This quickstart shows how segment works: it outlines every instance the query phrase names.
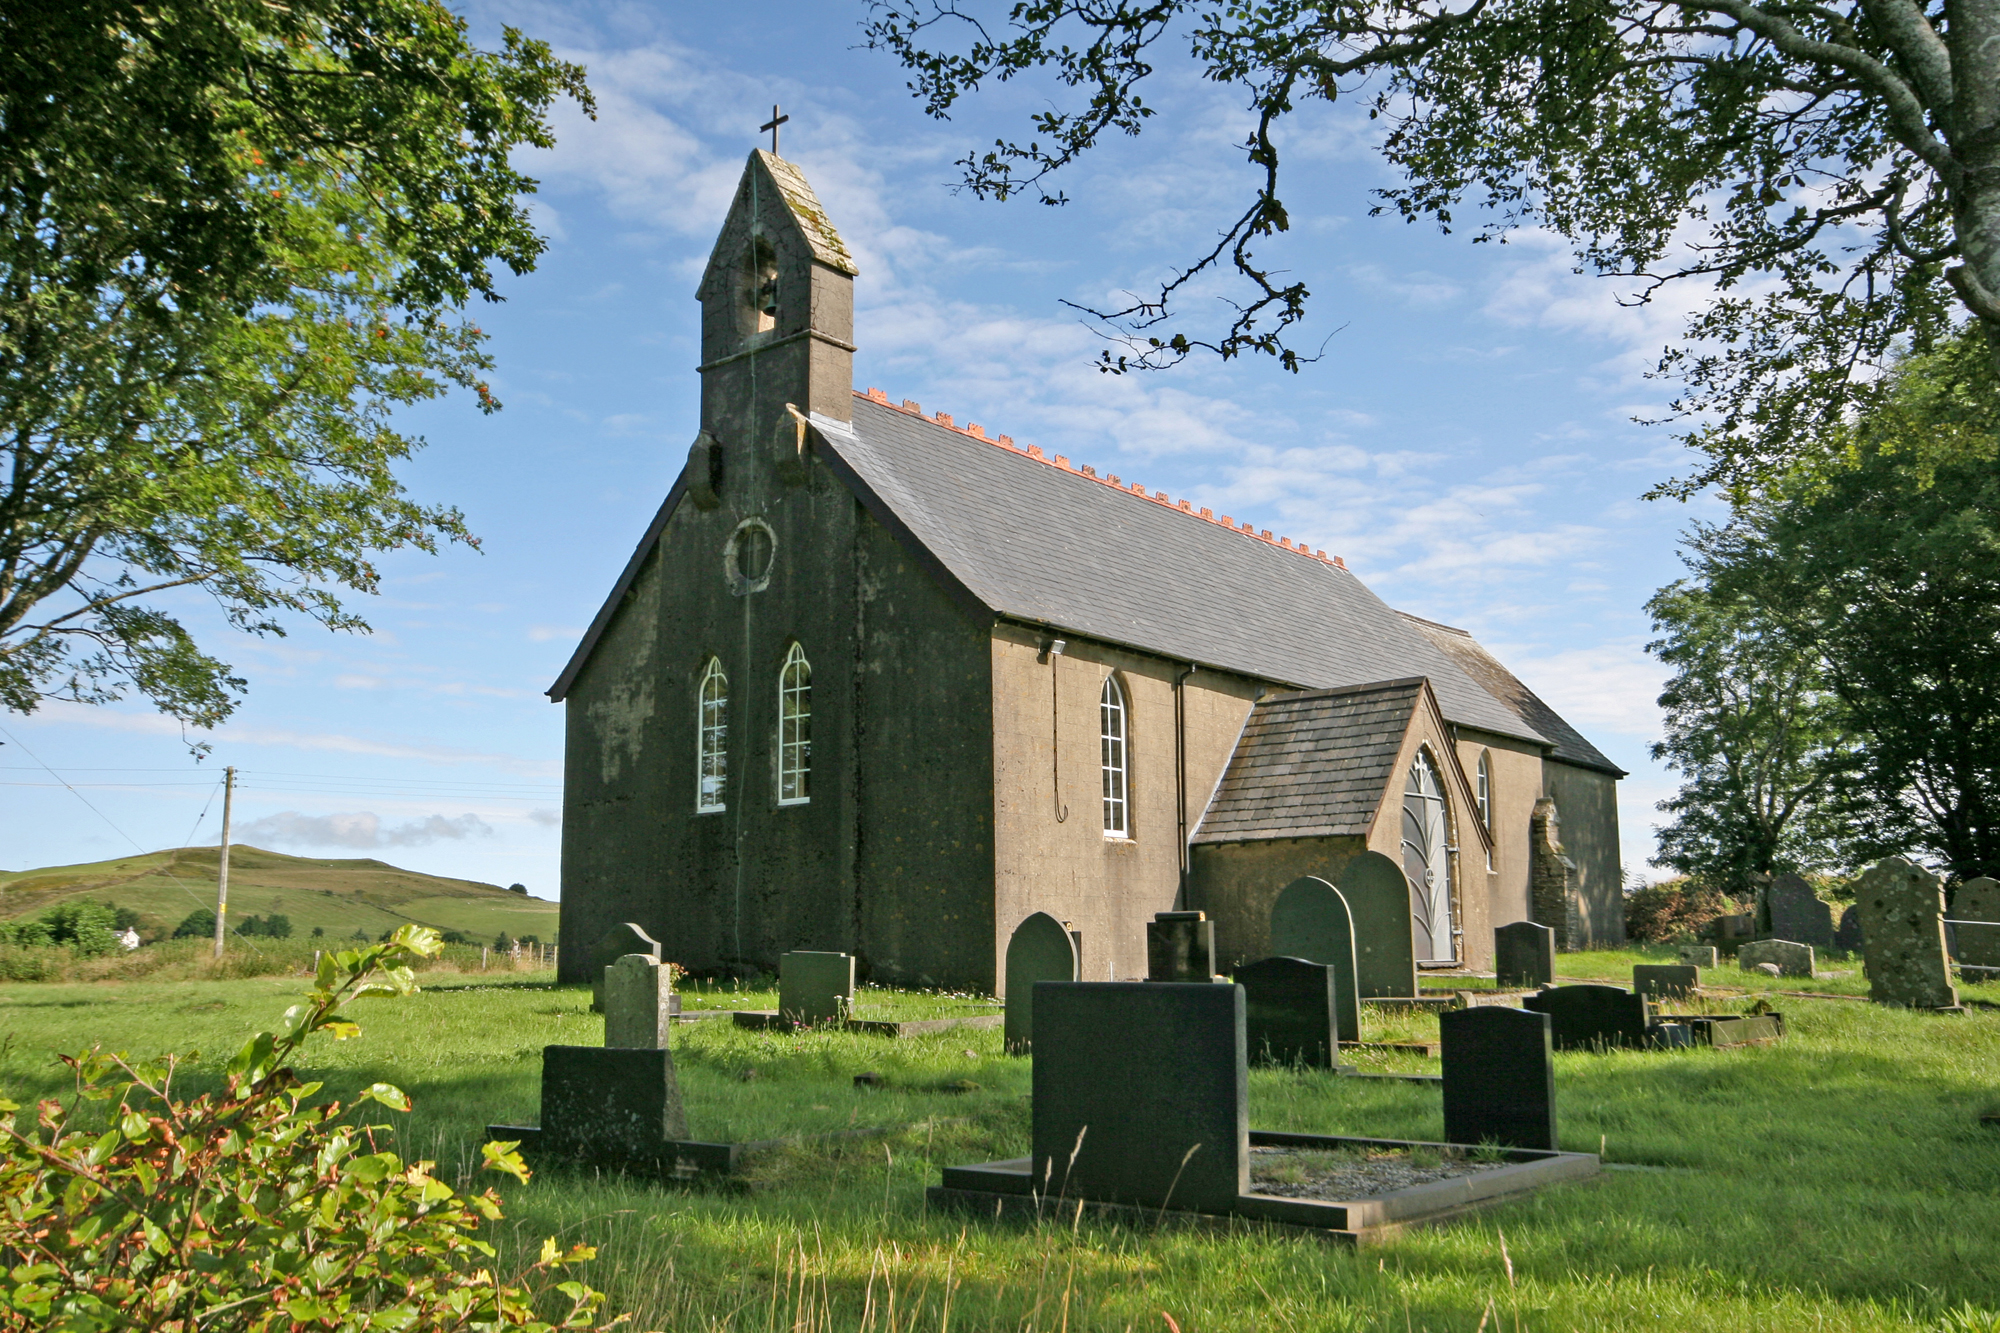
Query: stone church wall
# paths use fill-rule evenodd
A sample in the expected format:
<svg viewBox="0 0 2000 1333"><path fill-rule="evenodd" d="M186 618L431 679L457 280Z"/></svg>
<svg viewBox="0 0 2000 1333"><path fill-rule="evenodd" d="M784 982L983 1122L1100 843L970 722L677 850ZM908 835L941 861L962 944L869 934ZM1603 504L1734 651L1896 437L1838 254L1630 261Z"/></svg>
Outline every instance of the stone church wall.
<svg viewBox="0 0 2000 1333"><path fill-rule="evenodd" d="M1587 947L1608 947L1624 942L1622 866L1618 821L1616 781L1610 774L1549 759L1544 766L1544 790L1558 805L1563 853L1575 866L1577 904L1582 943Z"/></svg>
<svg viewBox="0 0 2000 1333"><path fill-rule="evenodd" d="M1047 632L1003 621L992 632L994 880L996 930L991 946L999 976L1012 930L1029 915L1044 910L1082 933L1083 976L1092 981L1145 975L1145 922L1179 905L1182 822L1175 811L1178 791L1174 681L1187 664L1067 635L1063 654L1046 653ZM1241 676L1198 671L1183 684L1186 826L1191 832L1230 754L1260 685ZM1127 703L1130 838L1107 838L1103 831L1100 702L1105 679L1115 674ZM1059 735L1060 784L1054 768Z"/></svg>

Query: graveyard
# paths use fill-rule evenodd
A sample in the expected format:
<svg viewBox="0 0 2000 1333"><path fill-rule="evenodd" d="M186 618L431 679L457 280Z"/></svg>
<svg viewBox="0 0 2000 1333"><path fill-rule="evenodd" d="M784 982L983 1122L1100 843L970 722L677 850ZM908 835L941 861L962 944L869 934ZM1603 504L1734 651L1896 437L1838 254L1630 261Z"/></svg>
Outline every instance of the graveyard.
<svg viewBox="0 0 2000 1333"><path fill-rule="evenodd" d="M2000 1133L1978 1119L2000 1105L1991 1074L2000 1051L2000 985L1959 978L1960 1013L1936 1014L1869 1004L1859 962L1830 951L1813 979L1745 971L1729 959L1700 971L1702 994L1664 999L1663 1010L1723 1017L1764 1005L1785 1015L1783 1040L1742 1046L1554 1050L1551 1060L1559 1148L1601 1158L1603 1169L1359 1249L1245 1216L1196 1227L1081 1209L999 1222L931 1205L949 1169L1031 1155L1035 1059L1006 1053L1006 1033L992 1024L894 1037L828 1023L795 1031L742 1025L721 1014L782 1010L780 991L684 982L668 1041L689 1135L751 1146L732 1175L681 1183L549 1162L525 1185L508 1184L502 1264L551 1233L600 1246L585 1276L643 1328L1159 1328L1163 1311L1182 1329L1260 1327L1465 1330L1498 1328L1953 1329L1988 1326L1953 1310L2000 1308L1988 1237L2000 1219ZM318 1047L303 1074L343 1097L379 1078L411 1092L414 1111L389 1117L391 1145L467 1185L490 1123L534 1124L542 1109L543 1047L602 1048L608 1028L587 987L557 987L548 973L438 973L412 998L359 1003L360 1039ZM1427 977L1423 1005L1362 1005L1363 1047L1340 1052L1347 1070L1424 1076L1426 1081L1354 1077L1306 1062L1248 1064L1243 1086L1262 1191L1310 1190L1314 1175L1270 1154L1289 1134L1436 1144L1449 1137L1439 1058L1423 1056L1453 1020L1522 1010L1447 1007L1447 997L1493 989L1493 978ZM294 977L203 983L0 986L0 1078L12 1096L61 1094L62 1080L45 1053L99 1041L143 1055L201 1051L179 1077L196 1086L218 1081L220 1060L297 993ZM1557 954L1555 984L1630 987L1634 966L1677 968L1677 952L1660 948ZM986 998L860 988L852 1013L932 1018L991 1015ZM1393 1164L1413 1178L1453 1168L1448 1155L1414 1153ZM1342 1169L1382 1169L1380 1154L1351 1150Z"/></svg>

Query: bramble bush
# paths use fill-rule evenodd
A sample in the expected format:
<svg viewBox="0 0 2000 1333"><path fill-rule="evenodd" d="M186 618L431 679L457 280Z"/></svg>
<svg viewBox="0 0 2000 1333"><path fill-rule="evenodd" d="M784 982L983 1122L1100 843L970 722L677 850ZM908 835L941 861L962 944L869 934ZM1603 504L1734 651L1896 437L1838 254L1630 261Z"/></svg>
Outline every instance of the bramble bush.
<svg viewBox="0 0 2000 1333"><path fill-rule="evenodd" d="M488 1267L495 1251L475 1234L503 1214L494 1191L462 1196L434 1176L431 1164L373 1150L379 1125L352 1124L335 1101L311 1103L321 1084L300 1081L287 1064L315 1032L347 1040L360 1032L341 1007L361 995L405 995L416 989L410 963L440 951L436 931L407 925L385 944L323 955L308 999L286 1012L284 1030L252 1037L229 1065L227 1091L182 1101L173 1094L174 1061L148 1066L96 1050L63 1059L75 1072L78 1096L67 1105L47 1099L31 1111L0 1100L0 1329L76 1333L136 1327L186 1333L206 1331L525 1330L531 1333L594 1327L604 1297L560 1271L595 1256L585 1245L563 1252L548 1238L537 1262L509 1283ZM512 1145L487 1143L485 1166L523 1180L529 1175ZM355 1100L407 1111L408 1097L378 1082ZM85 1103L104 1105L104 1117L87 1114Z"/></svg>
<svg viewBox="0 0 2000 1333"><path fill-rule="evenodd" d="M1699 886L1684 876L1630 890L1625 897L1624 912L1627 939L1645 943L1669 943L1681 939L1694 939L1709 922L1733 910L1729 901L1718 890Z"/></svg>

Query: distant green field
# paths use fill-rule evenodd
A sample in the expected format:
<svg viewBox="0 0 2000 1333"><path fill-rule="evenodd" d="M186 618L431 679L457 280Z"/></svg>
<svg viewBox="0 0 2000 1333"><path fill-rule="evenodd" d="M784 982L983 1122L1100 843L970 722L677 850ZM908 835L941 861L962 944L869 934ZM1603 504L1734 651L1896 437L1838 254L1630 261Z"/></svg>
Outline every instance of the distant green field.
<svg viewBox="0 0 2000 1333"><path fill-rule="evenodd" d="M350 938L358 929L372 938L411 921L487 939L502 933L552 940L557 930L558 904L511 892L493 884L421 874L372 859L300 858L239 844L231 849L229 906L232 920L281 913L290 919L296 935L308 935L317 926L334 938ZM191 910L214 907L219 850L211 847L164 851L100 862L0 874L0 919L33 915L60 901L87 899L132 909L142 914L141 935L151 939L167 935Z"/></svg>

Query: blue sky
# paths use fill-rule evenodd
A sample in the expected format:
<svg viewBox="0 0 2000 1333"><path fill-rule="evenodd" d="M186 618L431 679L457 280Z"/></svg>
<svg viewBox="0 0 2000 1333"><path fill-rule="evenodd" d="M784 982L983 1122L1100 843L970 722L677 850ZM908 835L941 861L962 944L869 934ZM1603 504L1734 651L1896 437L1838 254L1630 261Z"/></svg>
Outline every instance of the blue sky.
<svg viewBox="0 0 2000 1333"><path fill-rule="evenodd" d="M430 446L404 473L415 496L461 505L485 549L388 557L382 595L360 607L377 632L336 636L306 624L272 641L231 634L188 608L218 652L252 682L248 700L196 765L177 726L135 704L0 717L7 815L0 868L17 869L216 839L219 766L238 765L237 838L295 854L360 856L557 895L562 711L542 698L679 468L697 425L695 285L745 157L775 101L789 113L782 152L805 171L859 263L856 386L873 386L1337 553L1393 606L1469 629L1622 766L1626 870L1647 873L1655 806L1675 785L1648 757L1661 672L1645 655L1644 598L1678 573L1676 534L1714 506L1640 501L1646 487L1688 466L1666 428L1633 425L1669 396L1642 373L1677 330L1682 305L1626 306L1619 283L1573 274L1566 250L1534 235L1498 247L1369 214L1371 189L1389 183L1358 114L1316 104L1282 131L1294 228L1266 251L1315 293L1305 346L1325 341L1324 358L1293 376L1261 362L1191 362L1170 373L1110 378L1091 366L1102 343L1061 301L1103 305L1199 251L1243 204L1254 179L1236 147L1248 123L1238 98L1164 59L1158 116L1140 138L1113 141L1067 178L1068 207L984 203L952 190L955 157L1022 128L1047 87L1001 86L961 104L951 124L924 118L888 57L859 48L861 4L818 2L750 6L490 3L464 9L484 42L511 23L588 65L601 108L594 124L564 109L555 151L524 154L551 247L537 273L502 284L508 301L476 312L497 357L501 414L483 418L462 398L407 414ZM1225 283L1195 292L1189 328L1211 327Z"/></svg>

